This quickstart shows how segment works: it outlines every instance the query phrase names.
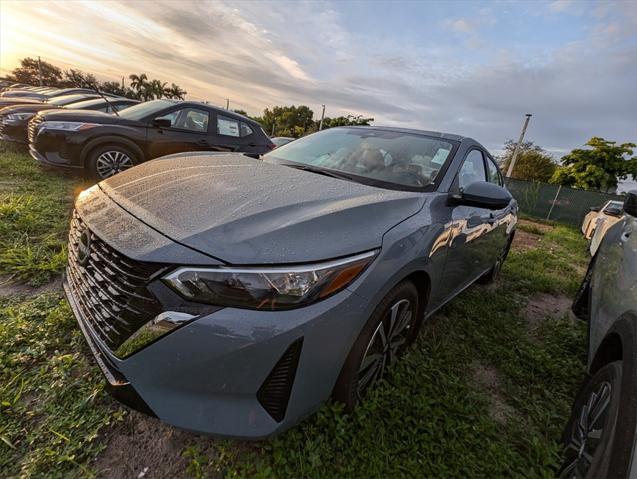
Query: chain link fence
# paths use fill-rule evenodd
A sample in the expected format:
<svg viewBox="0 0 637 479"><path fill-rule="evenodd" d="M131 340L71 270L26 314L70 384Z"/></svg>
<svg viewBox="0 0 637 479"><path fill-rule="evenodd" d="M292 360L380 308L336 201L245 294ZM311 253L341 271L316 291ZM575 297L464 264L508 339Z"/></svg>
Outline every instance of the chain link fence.
<svg viewBox="0 0 637 479"><path fill-rule="evenodd" d="M509 190L518 202L521 212L530 216L569 224L577 227L581 226L584 216L590 211L590 207L603 205L610 200L624 201L624 197L619 195L590 191L574 189L551 184L510 178L505 178L506 183Z"/></svg>

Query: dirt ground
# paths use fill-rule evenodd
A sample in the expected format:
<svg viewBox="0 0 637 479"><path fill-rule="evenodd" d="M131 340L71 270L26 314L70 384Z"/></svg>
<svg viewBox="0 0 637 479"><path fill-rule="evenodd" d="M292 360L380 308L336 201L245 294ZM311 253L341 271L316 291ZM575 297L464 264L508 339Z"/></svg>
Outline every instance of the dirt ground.
<svg viewBox="0 0 637 479"><path fill-rule="evenodd" d="M151 479L162 478L178 479L191 477L187 472L187 466L191 459L182 456L182 451L189 446L196 446L198 450L210 457L213 450L213 441L210 437L201 436L169 426L156 419L131 410L122 423L116 426L109 434L107 438L108 443L106 448L98 457L93 466L100 478L132 479L137 478Z"/></svg>

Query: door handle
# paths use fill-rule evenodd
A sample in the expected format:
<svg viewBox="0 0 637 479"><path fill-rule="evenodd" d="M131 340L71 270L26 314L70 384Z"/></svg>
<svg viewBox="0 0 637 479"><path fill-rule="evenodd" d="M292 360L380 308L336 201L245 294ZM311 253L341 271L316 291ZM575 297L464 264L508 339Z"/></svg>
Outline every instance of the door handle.
<svg viewBox="0 0 637 479"><path fill-rule="evenodd" d="M200 140L196 143L200 146L209 147L210 145L208 141L206 140Z"/></svg>

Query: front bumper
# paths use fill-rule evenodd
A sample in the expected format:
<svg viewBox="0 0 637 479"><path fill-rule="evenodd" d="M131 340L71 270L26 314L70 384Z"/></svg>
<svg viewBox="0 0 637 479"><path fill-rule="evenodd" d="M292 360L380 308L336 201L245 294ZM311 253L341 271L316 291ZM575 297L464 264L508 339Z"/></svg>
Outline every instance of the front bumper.
<svg viewBox="0 0 637 479"><path fill-rule="evenodd" d="M346 333L348 323L358 323L363 305L359 296L346 290L324 301L301 309L278 312L253 311L225 308L200 318L176 330L125 359L118 359L98 338L76 305L68 284L65 289L75 315L97 361L109 384L109 390L117 399L135 409L156 416L163 421L184 429L225 437L255 439L267 437L288 428L317 409L330 395L354 338ZM283 418L275 418L264 407L258 396L271 373L288 350L298 342L302 344Z"/></svg>
<svg viewBox="0 0 637 479"><path fill-rule="evenodd" d="M28 143L27 122L17 122L12 120L8 120L0 118L0 140L20 143L24 144Z"/></svg>
<svg viewBox="0 0 637 479"><path fill-rule="evenodd" d="M46 165L67 168L82 168L80 157L82 148L82 144L77 142L73 137L73 132L68 132L52 131L43 129L38 125L29 124L29 135L29 154L37 161Z"/></svg>

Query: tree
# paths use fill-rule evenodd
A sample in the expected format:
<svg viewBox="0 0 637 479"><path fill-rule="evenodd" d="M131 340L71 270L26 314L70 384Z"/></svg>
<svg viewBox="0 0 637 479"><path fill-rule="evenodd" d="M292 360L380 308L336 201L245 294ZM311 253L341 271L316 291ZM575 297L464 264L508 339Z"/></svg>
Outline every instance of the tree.
<svg viewBox="0 0 637 479"><path fill-rule="evenodd" d="M31 85L39 85L39 73L41 68L43 86L60 86L62 79L62 73L61 69L45 61L41 61L39 66L38 59L28 57L22 59L20 62L21 66L13 70L12 77L16 82L25 83Z"/></svg>
<svg viewBox="0 0 637 479"><path fill-rule="evenodd" d="M133 91L135 91L137 98L142 98L142 91L146 88L148 76L144 73L139 74L141 75L132 74L128 76L131 81L130 85Z"/></svg>
<svg viewBox="0 0 637 479"><path fill-rule="evenodd" d="M557 166L552 156L540 147L531 141L526 141L521 144L513 171L511 177L521 179L534 181L547 182L551 179ZM516 143L512 140L508 140L504 146L504 153L499 158L504 174L508 170Z"/></svg>
<svg viewBox="0 0 637 479"><path fill-rule="evenodd" d="M247 117L248 115L246 111L241 109L234 109L233 112Z"/></svg>
<svg viewBox="0 0 637 479"><path fill-rule="evenodd" d="M63 85L68 87L87 88L93 88L98 84L96 77L92 74L84 72L75 69L71 69L64 72L64 76Z"/></svg>
<svg viewBox="0 0 637 479"><path fill-rule="evenodd" d="M121 96L125 96L127 92L126 93L126 88L122 88L121 83L114 81L108 81L100 84L99 87L101 91L112 94Z"/></svg>
<svg viewBox="0 0 637 479"><path fill-rule="evenodd" d="M262 117L256 121L259 121L267 133L273 136L291 136L296 137L301 136L313 127L313 111L305 105L293 106L276 106L271 109L265 109Z"/></svg>
<svg viewBox="0 0 637 479"><path fill-rule="evenodd" d="M552 183L588 190L593 190L610 192L615 191L619 179L626 179L630 174L637 178L637 157L632 157L633 150L637 145L633 143L624 143L618 146L615 141L611 141L598 137L593 137L586 144L591 149L575 149L563 157L561 165L557 168L551 180Z"/></svg>
<svg viewBox="0 0 637 479"><path fill-rule="evenodd" d="M323 125L323 129L325 129L340 126L369 126L374 120L374 118L366 118L361 115L348 115L346 116L341 116L333 118L324 118ZM319 128L320 120L316 125L317 129Z"/></svg>
<svg viewBox="0 0 637 479"><path fill-rule="evenodd" d="M173 99L177 99L184 100L187 93L186 91L182 90L179 86L174 83L172 83L170 87L164 89L163 93L165 97Z"/></svg>

